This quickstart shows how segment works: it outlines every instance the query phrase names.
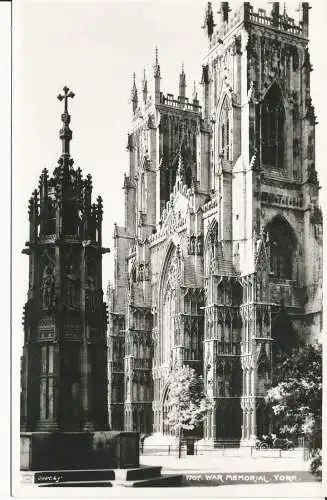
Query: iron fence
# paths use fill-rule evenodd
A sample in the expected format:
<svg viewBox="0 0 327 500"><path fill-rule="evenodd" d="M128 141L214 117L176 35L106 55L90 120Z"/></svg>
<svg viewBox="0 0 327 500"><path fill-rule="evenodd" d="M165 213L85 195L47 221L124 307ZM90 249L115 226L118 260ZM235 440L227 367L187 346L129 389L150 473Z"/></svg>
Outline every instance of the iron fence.
<svg viewBox="0 0 327 500"><path fill-rule="evenodd" d="M203 455L233 457L268 458L291 458L303 453L304 448L297 443L294 449L271 448L259 449L254 446L241 446L232 442L217 442L210 446L198 445L197 442L184 440L181 444L181 456L184 457L188 455ZM144 443L140 443L140 455L146 456L147 455L178 456L179 452L179 448L178 443L174 444L166 444L162 445L156 444L151 445Z"/></svg>

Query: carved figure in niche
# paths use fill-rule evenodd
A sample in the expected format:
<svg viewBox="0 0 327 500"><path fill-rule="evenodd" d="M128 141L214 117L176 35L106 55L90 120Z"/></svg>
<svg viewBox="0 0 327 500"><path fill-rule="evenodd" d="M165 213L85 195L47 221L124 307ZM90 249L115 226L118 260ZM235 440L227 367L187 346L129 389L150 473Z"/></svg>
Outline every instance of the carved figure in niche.
<svg viewBox="0 0 327 500"><path fill-rule="evenodd" d="M69 268L67 275L67 304L69 308L74 308L76 304L76 285L77 279L75 274L73 265L70 265Z"/></svg>
<svg viewBox="0 0 327 500"><path fill-rule="evenodd" d="M271 66L273 70L277 71L279 68L279 53L278 46L274 44L272 47L271 60Z"/></svg>
<svg viewBox="0 0 327 500"><path fill-rule="evenodd" d="M203 251L203 235L201 234L200 233L197 237L197 253L198 255L202 255Z"/></svg>
<svg viewBox="0 0 327 500"><path fill-rule="evenodd" d="M44 308L48 308L53 305L54 297L54 286L55 282L54 275L54 269L52 264L47 264L44 269L43 274L41 290L42 290L42 304Z"/></svg>

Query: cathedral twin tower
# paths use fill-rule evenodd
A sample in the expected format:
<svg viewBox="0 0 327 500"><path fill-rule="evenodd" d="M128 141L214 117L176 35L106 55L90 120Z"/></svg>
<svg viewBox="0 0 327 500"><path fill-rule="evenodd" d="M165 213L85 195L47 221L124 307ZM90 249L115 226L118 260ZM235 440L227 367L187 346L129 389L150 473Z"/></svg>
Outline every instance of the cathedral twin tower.
<svg viewBox="0 0 327 500"><path fill-rule="evenodd" d="M319 187L315 165L315 114L310 95L310 74L312 70L308 49L309 3L303 2L300 24L295 22L275 1L269 14L261 8L256 13L248 1L239 10L231 11L227 2L221 2L219 27L215 23L213 7L209 2L204 16L209 48L202 70L201 97L195 89L191 98L186 97L186 75L181 70L178 97L162 91L159 59L157 52L151 82L144 77L140 93L134 80L132 91L133 123L128 137L129 171L124 177L125 224L114 228L114 282L108 286L108 361L104 333L106 321L101 289L101 229L102 209L101 200L91 205L91 180L72 167L69 152L64 151L52 179L44 171L40 180L40 193L30 200L30 261L39 252L43 265L30 273L29 299L26 306L23 371L34 348L39 350L39 374L35 379L41 387L41 414L25 415L26 400L40 389L35 387L23 388L23 419L41 429L56 427L57 411L68 428L71 412L80 426L105 427L107 394L103 366L108 365L108 407L110 428L152 434L171 434L164 418L169 408L169 373L185 363L203 375L206 391L213 404L203 429L206 444L222 439L236 439L246 443L271 429L271 419L263 400L271 382L275 356L279 350L287 352L299 342L319 339L322 322L322 218L318 197ZM53 396L57 365L67 370L62 407ZM93 377L98 377L98 395L88 391L91 364ZM30 314L32 300L42 304L39 319ZM37 205L44 209L40 227L36 229ZM64 116L63 145L68 140ZM72 403L69 394L79 401L79 406ZM64 210L76 215L65 219ZM28 340L32 334L38 338L34 343Z"/></svg>

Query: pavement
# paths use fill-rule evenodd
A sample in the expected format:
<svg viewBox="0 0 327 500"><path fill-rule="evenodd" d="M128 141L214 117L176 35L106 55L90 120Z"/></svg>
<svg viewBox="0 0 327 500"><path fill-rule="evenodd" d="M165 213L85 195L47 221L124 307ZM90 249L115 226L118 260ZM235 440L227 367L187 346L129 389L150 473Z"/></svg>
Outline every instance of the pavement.
<svg viewBox="0 0 327 500"><path fill-rule="evenodd" d="M203 455L177 457L165 455L140 455L140 465L162 466L162 474L183 474L183 488L148 488L134 489L118 487L119 491L115 488L115 495L111 489L109 496L107 488L98 488L94 496L99 497L105 497L161 498L169 496L171 500L175 498L207 498L219 496L219 499L244 497L259 498L325 498L327 490L325 484L316 480L309 472L309 462L303 461L301 450L300 449L287 453L286 457L269 454L250 456L228 456L213 452L209 454ZM24 484L29 489L36 485ZM89 488L88 494L92 493Z"/></svg>
<svg viewBox="0 0 327 500"><path fill-rule="evenodd" d="M145 465L162 465L162 474L184 473L184 488L178 492L178 497L217 497L217 488L219 488L219 498L249 497L258 498L268 497L275 498L283 497L300 498L325 498L326 487L309 472L309 462L303 461L302 450L298 449L292 452L288 452L286 456L271 455L243 456L239 457L233 456L224 456L214 453L203 455L178 457L174 456L150 456L144 455L140 457L140 464ZM173 499L175 494L171 491Z"/></svg>

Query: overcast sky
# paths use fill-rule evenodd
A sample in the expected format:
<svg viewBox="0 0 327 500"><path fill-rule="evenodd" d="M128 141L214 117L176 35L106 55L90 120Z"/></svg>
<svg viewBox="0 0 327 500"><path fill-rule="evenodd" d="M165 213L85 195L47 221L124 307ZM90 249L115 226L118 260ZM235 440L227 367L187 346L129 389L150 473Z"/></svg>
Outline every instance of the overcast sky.
<svg viewBox="0 0 327 500"><path fill-rule="evenodd" d="M58 135L63 105L55 98L66 84L77 94L69 104L72 117L71 126L73 133L71 153L76 165L81 167L84 175L89 173L93 175L94 198L100 194L104 201L103 245L112 248L113 223L124 224L122 174L128 171L127 137L131 116L130 92L133 74L135 70L138 87L145 67L148 78L152 77L155 45L159 47L163 91L178 94L178 76L183 62L187 81L187 96L191 97L194 79L198 84L201 78L201 63L207 48L208 40L202 27L206 2L201 0L192 1L138 2L88 1L80 2L15 0L13 7L13 255L13 337L21 334L22 309L26 300L28 269L28 257L20 253L28 239L29 231L27 210L29 197L38 184L39 175L46 166L51 174L62 149ZM322 183L323 150L326 133L325 85L326 79L326 63L325 40L327 4L324 0L314 0L310 16L311 59L314 69L312 76L312 95L319 122L316 135L317 168ZM112 277L113 254L106 254L103 261L103 286L105 292L108 279ZM287 10L293 14L298 2L286 2ZM262 1L261 5L270 11L272 5ZM219 2L213 2L214 12L219 10ZM231 7L238 6L240 2L230 2ZM214 17L218 23L218 13Z"/></svg>

